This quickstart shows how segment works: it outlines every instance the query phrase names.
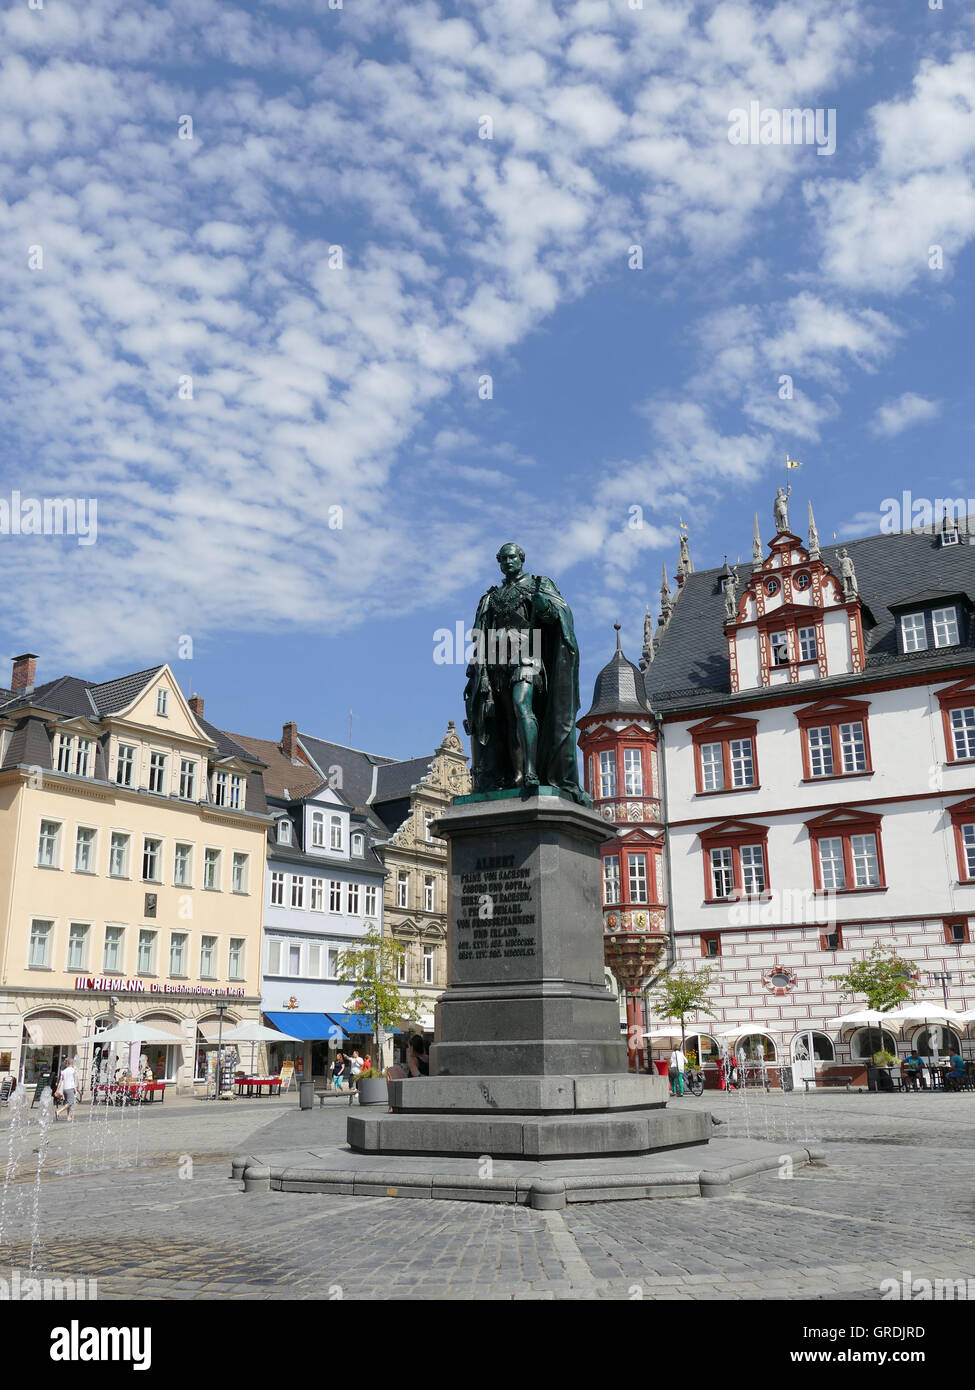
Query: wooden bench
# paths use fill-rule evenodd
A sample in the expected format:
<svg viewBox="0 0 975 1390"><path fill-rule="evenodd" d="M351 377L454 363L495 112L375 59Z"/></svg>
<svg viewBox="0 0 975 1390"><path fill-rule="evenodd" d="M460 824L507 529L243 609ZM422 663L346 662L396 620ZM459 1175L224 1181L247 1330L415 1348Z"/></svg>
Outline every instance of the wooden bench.
<svg viewBox="0 0 975 1390"><path fill-rule="evenodd" d="M315 1096L319 1099L319 1108L324 1108L326 1099L332 1097L343 1097L348 1091L348 1104L351 1106L356 1093L354 1089L344 1087L340 1092L333 1089L321 1090L315 1090Z"/></svg>
<svg viewBox="0 0 975 1390"><path fill-rule="evenodd" d="M849 1093L851 1085L851 1078L847 1077L816 1076L812 1078L803 1078L806 1094L811 1084L812 1086L836 1086L843 1085Z"/></svg>

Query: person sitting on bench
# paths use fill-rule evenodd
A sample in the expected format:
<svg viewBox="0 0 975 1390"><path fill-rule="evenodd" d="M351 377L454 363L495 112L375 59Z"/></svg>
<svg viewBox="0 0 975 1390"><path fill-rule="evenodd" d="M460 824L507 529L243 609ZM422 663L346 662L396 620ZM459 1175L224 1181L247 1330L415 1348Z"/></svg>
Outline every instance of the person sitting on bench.
<svg viewBox="0 0 975 1390"><path fill-rule="evenodd" d="M961 1090L966 1078L965 1064L959 1052L954 1052L951 1056L949 1062L949 1068L945 1076L946 1086L953 1090Z"/></svg>

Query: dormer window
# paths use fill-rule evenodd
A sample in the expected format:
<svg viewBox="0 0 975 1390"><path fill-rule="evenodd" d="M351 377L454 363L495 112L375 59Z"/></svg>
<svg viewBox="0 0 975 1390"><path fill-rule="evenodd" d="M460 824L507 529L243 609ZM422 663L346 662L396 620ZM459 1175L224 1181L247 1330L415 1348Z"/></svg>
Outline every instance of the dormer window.
<svg viewBox="0 0 975 1390"><path fill-rule="evenodd" d="M360 834L353 834L351 841L352 855L360 857L364 854L364 837Z"/></svg>
<svg viewBox="0 0 975 1390"><path fill-rule="evenodd" d="M156 712L158 716L168 717L168 691L164 688L157 689L157 705Z"/></svg>
<svg viewBox="0 0 975 1390"><path fill-rule="evenodd" d="M932 647L941 648L958 645L960 641L960 629L958 609L955 605L925 611L903 614L900 620L902 649L904 653L923 651Z"/></svg>
<svg viewBox="0 0 975 1390"><path fill-rule="evenodd" d="M292 840L291 829L292 831L290 820L283 819L278 822L277 831L277 837L278 843L291 845Z"/></svg>
<svg viewBox="0 0 975 1390"><path fill-rule="evenodd" d="M330 817L330 849L340 851L343 849L343 825L341 816L334 815Z"/></svg>
<svg viewBox="0 0 975 1390"><path fill-rule="evenodd" d="M957 521L955 517L949 518L945 508L939 538L941 547L956 545L960 543Z"/></svg>
<svg viewBox="0 0 975 1390"><path fill-rule="evenodd" d="M325 836L324 813L320 811L314 811L312 814L312 846L318 848L325 848Z"/></svg>

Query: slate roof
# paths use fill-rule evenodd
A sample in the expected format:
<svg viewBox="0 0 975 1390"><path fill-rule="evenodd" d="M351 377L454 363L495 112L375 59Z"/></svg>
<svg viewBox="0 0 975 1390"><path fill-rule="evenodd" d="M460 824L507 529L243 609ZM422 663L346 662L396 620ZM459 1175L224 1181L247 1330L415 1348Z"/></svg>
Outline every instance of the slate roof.
<svg viewBox="0 0 975 1390"><path fill-rule="evenodd" d="M367 807L372 797L377 768L394 763L394 759L368 753L304 734L299 733L299 741L322 775L327 778L331 767L341 768L341 792L355 807Z"/></svg>
<svg viewBox="0 0 975 1390"><path fill-rule="evenodd" d="M941 547L936 527L920 533L908 532L872 536L822 547L822 559L838 575L837 551L844 545L855 567L859 593L873 623L865 616L866 667L863 675L839 675L816 682L817 690L829 690L857 684L866 677L945 671L975 663L975 623L970 622L959 646L902 654L898 650L896 619L889 605L898 603L903 595L929 593L975 595L975 546L963 542L975 532L969 523L960 545ZM653 707L659 712L782 698L782 687L750 689L733 695L730 690L727 644L724 632L724 597L719 584L719 568L692 573L686 578L655 658L643 677Z"/></svg>
<svg viewBox="0 0 975 1390"><path fill-rule="evenodd" d="M384 765L378 769L377 788L373 803L377 805L409 798L412 786L419 783L429 770L434 760L434 754Z"/></svg>
<svg viewBox="0 0 975 1390"><path fill-rule="evenodd" d="M610 661L597 675L594 687L592 704L585 717L615 713L647 716L650 712L643 676L639 669L624 656L619 646Z"/></svg>

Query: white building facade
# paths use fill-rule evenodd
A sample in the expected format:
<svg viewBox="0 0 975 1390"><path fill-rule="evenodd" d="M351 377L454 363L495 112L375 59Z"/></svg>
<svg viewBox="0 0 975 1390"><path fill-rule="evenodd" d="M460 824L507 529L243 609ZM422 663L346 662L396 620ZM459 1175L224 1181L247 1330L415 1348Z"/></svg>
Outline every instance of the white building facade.
<svg viewBox="0 0 975 1390"><path fill-rule="evenodd" d="M808 544L782 526L764 554L757 542L750 574L742 579L731 570L683 573L677 601L665 606L661 634L645 653L645 684L661 726L672 951L678 966L716 968L716 1014L700 1044L703 1056L713 1055L722 1031L750 1057L793 1066L801 1076L827 1070L857 1078L881 1041L876 1031L835 1028L828 1021L866 1002L844 1000L834 979L879 942L910 963L912 997L948 1002L957 1012L975 1007L975 630L975 551L940 532L878 536L820 550L811 511ZM888 1050L944 1054L962 1045L966 1031L922 1026L884 1036Z"/></svg>

